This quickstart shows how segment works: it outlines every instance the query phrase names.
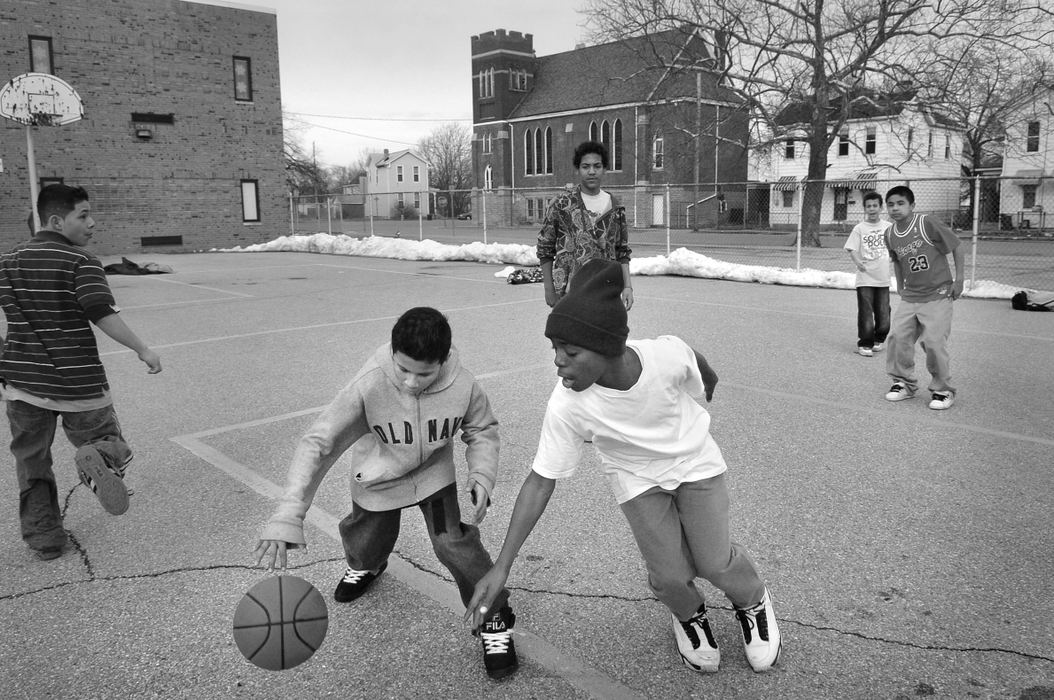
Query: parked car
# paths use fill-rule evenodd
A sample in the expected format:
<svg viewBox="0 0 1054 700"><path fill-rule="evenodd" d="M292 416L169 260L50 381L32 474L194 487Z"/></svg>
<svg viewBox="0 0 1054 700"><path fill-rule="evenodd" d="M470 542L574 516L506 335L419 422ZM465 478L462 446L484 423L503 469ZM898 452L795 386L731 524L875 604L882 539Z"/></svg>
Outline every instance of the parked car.
<svg viewBox="0 0 1054 700"><path fill-rule="evenodd" d="M471 220L473 215L469 212L465 212L460 214L455 217L459 220Z"/></svg>

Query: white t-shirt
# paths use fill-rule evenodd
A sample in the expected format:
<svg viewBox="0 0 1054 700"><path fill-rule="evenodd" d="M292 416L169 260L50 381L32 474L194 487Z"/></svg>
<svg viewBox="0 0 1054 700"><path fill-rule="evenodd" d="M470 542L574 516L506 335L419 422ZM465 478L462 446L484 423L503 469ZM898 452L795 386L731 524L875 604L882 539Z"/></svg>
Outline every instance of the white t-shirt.
<svg viewBox="0 0 1054 700"><path fill-rule="evenodd" d="M884 239L885 230L891 223L887 221L881 220L875 223L863 222L857 224L852 230L844 246L846 250L857 252L860 256L865 267L864 271L857 270L855 286L890 287L890 258Z"/></svg>
<svg viewBox="0 0 1054 700"><path fill-rule="evenodd" d="M626 343L640 358L642 372L635 385L624 391L594 385L579 393L565 387L558 380L548 404L532 469L539 475L555 479L571 477L580 462L582 446L592 440L617 502L623 503L655 486L673 490L682 484L716 476L727 469L719 448L709 433L710 415L696 400L703 400L705 390L693 350L682 340L672 335L649 340L634 340Z"/></svg>
<svg viewBox="0 0 1054 700"><path fill-rule="evenodd" d="M582 191L581 194L584 205L586 209L597 217L604 214L611 209L611 195L605 191L601 190L595 195L590 195Z"/></svg>

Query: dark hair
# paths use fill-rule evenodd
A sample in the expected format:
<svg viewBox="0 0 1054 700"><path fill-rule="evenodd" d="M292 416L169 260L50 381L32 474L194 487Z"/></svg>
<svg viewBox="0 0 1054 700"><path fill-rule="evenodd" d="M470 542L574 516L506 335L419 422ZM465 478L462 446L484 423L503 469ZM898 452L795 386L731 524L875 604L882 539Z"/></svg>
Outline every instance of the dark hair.
<svg viewBox="0 0 1054 700"><path fill-rule="evenodd" d="M863 202L866 206L867 201L876 200L881 204L883 203L883 199L882 195L874 191L870 191L865 193L863 197Z"/></svg>
<svg viewBox="0 0 1054 700"><path fill-rule="evenodd" d="M606 170L609 166L608 152L606 147L601 143L594 141L586 141L579 144L574 151L573 160L573 165L576 169L580 166L582 158L586 155L591 153L599 155L603 166Z"/></svg>
<svg viewBox="0 0 1054 700"><path fill-rule="evenodd" d="M887 203L890 197L900 195L905 197L910 204L915 205L915 196L912 190L906 186L902 185L900 186L896 186L887 191L886 196Z"/></svg>
<svg viewBox="0 0 1054 700"><path fill-rule="evenodd" d="M90 198L84 188L60 184L53 184L45 187L40 191L37 200L37 210L42 227L45 227L50 216L55 215L63 218L76 208L77 204Z"/></svg>
<svg viewBox="0 0 1054 700"><path fill-rule="evenodd" d="M400 352L414 360L421 362L444 362L449 355L452 338L451 328L445 316L436 309L429 307L414 307L403 313L392 328L391 339L392 352Z"/></svg>

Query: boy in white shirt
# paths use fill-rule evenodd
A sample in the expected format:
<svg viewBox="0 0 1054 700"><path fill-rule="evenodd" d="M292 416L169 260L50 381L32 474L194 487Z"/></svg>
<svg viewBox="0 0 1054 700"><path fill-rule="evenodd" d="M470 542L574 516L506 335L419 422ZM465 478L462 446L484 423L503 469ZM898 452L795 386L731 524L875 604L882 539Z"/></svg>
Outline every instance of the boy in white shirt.
<svg viewBox="0 0 1054 700"><path fill-rule="evenodd" d="M698 672L717 672L721 655L709 625L702 593L692 581L701 576L723 591L733 604L742 629L747 661L756 672L766 671L778 661L781 640L769 594L745 550L731 541L729 531L729 500L723 456L709 433L710 416L698 401L711 399L718 378L702 355L674 336L628 341L627 312L621 297L624 279L619 263L595 258L584 264L567 294L552 308L545 334L552 340L559 380L549 400L534 464L518 495L503 547L492 569L478 582L465 617L477 626L503 588L518 552L544 511L558 479L569 478L579 463L583 444L592 442L646 563L651 589L672 612L674 636L683 662Z"/></svg>
<svg viewBox="0 0 1054 700"><path fill-rule="evenodd" d="M876 192L869 192L863 196L865 219L854 227L844 246L857 269L856 281L858 341L857 353L865 357L872 357L874 352L882 350L890 329L890 258L885 242L885 232L890 223L881 219L883 196Z"/></svg>

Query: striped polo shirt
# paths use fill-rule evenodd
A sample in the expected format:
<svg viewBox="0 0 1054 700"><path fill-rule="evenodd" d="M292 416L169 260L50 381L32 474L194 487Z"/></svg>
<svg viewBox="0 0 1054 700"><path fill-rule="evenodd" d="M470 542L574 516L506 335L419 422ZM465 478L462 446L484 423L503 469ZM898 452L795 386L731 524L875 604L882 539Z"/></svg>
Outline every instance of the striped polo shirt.
<svg viewBox="0 0 1054 700"><path fill-rule="evenodd" d="M7 318L7 333L0 358L0 379L9 386L34 396L61 401L76 401L104 396L109 388L90 323L118 312L100 260L56 232L41 231L31 240L0 256L0 304Z"/></svg>

